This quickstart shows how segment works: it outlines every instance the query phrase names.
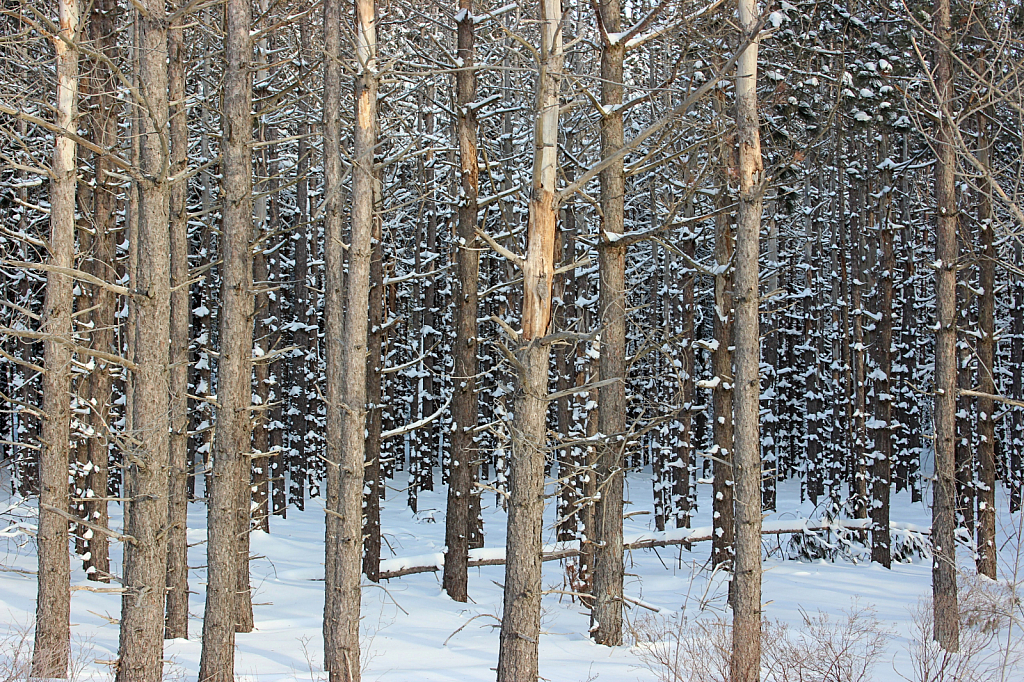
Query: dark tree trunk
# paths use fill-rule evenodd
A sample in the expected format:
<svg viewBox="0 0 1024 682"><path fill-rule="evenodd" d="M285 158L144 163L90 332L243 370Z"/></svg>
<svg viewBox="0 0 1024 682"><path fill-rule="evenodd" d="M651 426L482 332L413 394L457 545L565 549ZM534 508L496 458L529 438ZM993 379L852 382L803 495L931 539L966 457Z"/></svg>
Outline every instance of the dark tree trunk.
<svg viewBox="0 0 1024 682"><path fill-rule="evenodd" d="M980 337L977 343L979 371L979 393L992 395L996 393L995 372L996 339L995 322L995 271L997 255L994 243L994 231L991 188L985 178L980 184L978 215L980 233L979 276L979 325ZM978 471L978 520L977 537L978 555L976 564L978 572L994 580L997 575L997 562L995 496L996 475L994 401L990 398L980 397L978 401L978 444L977 449ZM992 143L989 122L994 120L995 111L990 107L977 115L978 139L978 160L988 168L990 163Z"/></svg>
<svg viewBox="0 0 1024 682"><path fill-rule="evenodd" d="M479 256L476 230L478 218L477 198L479 187L476 114L470 105L476 99L476 80L474 66L474 41L472 0L460 0L460 20L458 26L458 57L462 66L456 77L460 163L460 201L458 209L457 275L454 292L455 306L454 392L452 414L451 456L446 521L446 555L443 579L444 588L453 600L463 602L468 600L468 564L469 538L473 524L470 503L473 494L473 472L476 467L475 429L478 421L476 384L477 362Z"/></svg>

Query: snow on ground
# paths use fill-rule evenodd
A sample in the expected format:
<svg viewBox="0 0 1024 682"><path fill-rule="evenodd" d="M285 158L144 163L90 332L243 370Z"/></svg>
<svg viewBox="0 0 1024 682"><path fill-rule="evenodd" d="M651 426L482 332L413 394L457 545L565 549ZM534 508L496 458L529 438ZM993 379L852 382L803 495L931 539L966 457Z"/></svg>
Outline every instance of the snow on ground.
<svg viewBox="0 0 1024 682"><path fill-rule="evenodd" d="M392 681L493 680L498 648L498 619L501 613L503 566L470 568L470 604L453 603L441 590L439 573L409 575L363 589L364 680ZM270 534L256 532L252 538L252 579L256 631L237 636L236 671L239 679L266 682L326 679L322 672L323 546L323 510L315 498L302 513L289 509L287 519L272 518ZM930 593L930 560L919 559L887 569L865 563L782 561L778 552L770 552L765 564L763 592L767 616L795 626L801 624L801 610L839 615L855 603L873 608L882 624L894 634L887 653L877 664L872 679L882 682L901 680L900 672L910 675L906 650L911 608ZM593 644L588 637L589 615L568 596L553 593L544 597L540 653L541 677L556 682L656 680L630 647L609 648ZM662 610L662 617L724 611L726 584L705 568L711 544L702 541L690 551L676 547L631 552L627 557L625 595ZM404 492L390 491L382 509L385 556L408 557L443 552L445 490L439 484L436 491L420 493L420 513L413 515L406 506ZM102 679L110 672L103 662L116 659L120 595L76 590L72 602L72 633L83 648L88 678ZM13 630L30 624L34 610L36 561L33 541L15 527L0 533L0 623ZM206 515L202 504L191 504L189 520L190 570L190 639L166 642L167 679L197 678L204 600ZM639 534L653 528L653 510L650 475L634 474L628 479L626 534ZM778 512L767 517L766 524L817 516L808 503L800 504L798 484L786 482L779 487ZM930 510L903 493L893 496L893 520L929 527ZM505 515L489 492L484 497L487 546L503 546ZM544 585L551 590L567 590L560 562L544 563ZM701 485L701 507L692 525L711 525L708 486ZM999 498L1000 522L1005 536L1020 518L1007 515L1005 499ZM98 587L87 580L76 560L72 585ZM789 539L766 536L765 547L777 549ZM120 574L120 548L112 546L113 571ZM652 615L648 609L630 608L627 619ZM553 541L553 509L549 509L546 543ZM1 527L12 524L18 510L0 516ZM112 526L120 525L120 507L111 504ZM961 557L965 570L970 570L970 557ZM1004 556L1014 548L1003 544Z"/></svg>

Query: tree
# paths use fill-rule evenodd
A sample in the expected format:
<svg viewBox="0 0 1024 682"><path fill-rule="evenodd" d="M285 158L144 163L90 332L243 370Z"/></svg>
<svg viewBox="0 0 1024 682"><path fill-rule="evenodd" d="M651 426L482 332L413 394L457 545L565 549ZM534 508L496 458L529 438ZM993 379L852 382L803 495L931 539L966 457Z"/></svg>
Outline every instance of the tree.
<svg viewBox="0 0 1024 682"><path fill-rule="evenodd" d="M523 275L522 326L514 353L517 371L512 439L511 476L506 545L507 558L497 676L498 682L535 682L538 677L538 642L540 631L542 528L544 499L544 462L546 427L549 345L544 340L551 318L556 234L558 211L556 192L559 109L559 88L562 76L562 16L560 0L540 0L538 4L541 43L534 140L533 174L527 231L527 253L521 264Z"/></svg>
<svg viewBox="0 0 1024 682"><path fill-rule="evenodd" d="M957 213L955 187L956 154L952 129L955 124L951 107L954 98L952 70L950 0L935 0L933 16L935 47L935 86L939 119L933 144L936 156L934 187L936 202L935 293L936 316L934 425L935 429L935 484L933 488L932 520L933 558L933 637L945 650L953 652L959 650L959 618L956 576L955 524L955 459L957 363L956 348Z"/></svg>
<svg viewBox="0 0 1024 682"><path fill-rule="evenodd" d="M125 491L127 520L121 617L117 682L154 681L162 679L162 655L167 555L166 527L168 518L168 440L169 426L168 347L170 316L169 164L167 130L168 116L167 17L163 1L143 0L136 11L137 108L139 172L137 210L132 214L135 222L131 247L134 251L132 337L131 439L126 454Z"/></svg>
<svg viewBox="0 0 1024 682"><path fill-rule="evenodd" d="M741 53L736 68L736 115L738 150L739 194L734 282L735 326L734 450L732 462L735 484L735 551L732 604L733 608L732 650L729 674L733 682L755 682L760 679L761 631L761 467L759 429L759 378L760 344L758 314L760 301L758 256L763 194L766 181L760 142L757 92L758 10L754 0L738 0L740 38L752 41Z"/></svg>
<svg viewBox="0 0 1024 682"><path fill-rule="evenodd" d="M601 329L600 377L605 384L600 387L598 399L598 430L605 439L598 448L595 472L597 489L600 493L595 504L593 539L595 543L593 574L593 600L591 612L591 636L599 643L615 647L622 644L622 586L623 578L622 535L623 491L626 418L626 245L620 240L625 231L624 222L625 179L624 162L620 155L600 173L602 221L598 247L600 282L599 316ZM602 93L601 152L605 159L613 158L624 145L623 114L623 63L626 47L619 35L622 28L619 0L601 0L598 8L598 23L602 33L601 72Z"/></svg>
<svg viewBox="0 0 1024 682"><path fill-rule="evenodd" d="M36 677L67 677L70 641L70 564L68 552L68 527L65 511L69 506L68 479L70 428L71 354L73 289L71 275L57 270L49 270L40 330L44 333L44 371L42 379L42 398L43 418L39 464L40 483L36 625L31 674ZM50 175L50 220L49 253L50 265L66 270L72 268L75 248L76 160L76 142L67 135L78 131L76 120L79 71L80 8L77 0L61 0L58 4L59 34L52 36L56 60L57 83L54 146Z"/></svg>
<svg viewBox="0 0 1024 682"><path fill-rule="evenodd" d="M340 220L325 232L328 274L335 283L329 285L328 356L328 420L338 420L339 441L328 440L328 469L325 619L325 664L332 682L357 682L360 678L359 620L361 591L362 507L365 457L366 393L368 319L366 313L369 298L375 199L374 151L376 146L378 73L375 4L374 0L355 0L355 121L353 151L350 246L348 252L348 275L344 293L345 323L341 324L341 261ZM341 14L332 4L325 7L327 30L333 32ZM329 60L340 53L340 34L326 47ZM331 89L340 87L329 68L326 77ZM336 159L332 175L340 179L340 159ZM336 143L325 134L325 146ZM338 186L329 186L328 192L338 192Z"/></svg>
<svg viewBox="0 0 1024 682"><path fill-rule="evenodd" d="M187 182L181 179L187 168L188 135L185 99L185 75L184 32L180 25L172 25L168 31L168 60L169 100L174 103L170 117L170 174L179 179L170 188L170 271L172 291L170 295L170 329L169 382L171 427L169 445L169 474L165 637L170 638L188 638L187 495L188 463L188 369L189 331L191 326L188 251Z"/></svg>
<svg viewBox="0 0 1024 682"><path fill-rule="evenodd" d="M445 543L447 550L443 578L445 589L453 600L465 602L468 598L468 564L469 540L472 524L470 501L473 494L473 473L477 456L474 436L478 418L476 385L477 381L479 256L477 235L479 181L476 113L473 104L476 98L476 77L474 61L474 25L472 0L460 0L458 20L458 57L462 66L456 76L460 170L460 197L458 211L457 279L455 292L456 320L453 419Z"/></svg>
<svg viewBox="0 0 1024 682"><path fill-rule="evenodd" d="M199 680L203 682L230 682L234 675L234 636L237 628L251 619L248 578L248 543L250 498L251 404L253 312L252 255L253 218L251 145L252 137L251 103L252 99L251 46L251 3L247 0L230 0L225 5L225 71L223 79L221 153L221 188L222 208L221 231L220 347L213 468L208 495L208 575Z"/></svg>

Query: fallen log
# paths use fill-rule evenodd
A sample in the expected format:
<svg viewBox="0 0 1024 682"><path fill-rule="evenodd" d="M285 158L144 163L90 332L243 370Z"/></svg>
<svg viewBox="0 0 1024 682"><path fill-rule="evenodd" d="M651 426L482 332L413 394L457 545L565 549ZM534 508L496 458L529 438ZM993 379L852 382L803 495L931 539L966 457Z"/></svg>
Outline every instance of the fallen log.
<svg viewBox="0 0 1024 682"><path fill-rule="evenodd" d="M712 527L700 527L692 529L682 528L658 532L637 534L623 544L624 551L683 545L713 540L713 531ZM764 523L761 531L764 536L840 530L869 530L870 522L867 518L827 522L817 522L809 520ZM408 575L442 570L444 565L444 553L437 553L401 558L381 560L379 576L382 580ZM475 567L505 564L505 547L470 550L468 566ZM557 543L545 546L542 557L543 562L554 561L579 556L580 550L577 541ZM891 522L890 527L895 530L907 530L925 535L930 534L930 529L910 524Z"/></svg>

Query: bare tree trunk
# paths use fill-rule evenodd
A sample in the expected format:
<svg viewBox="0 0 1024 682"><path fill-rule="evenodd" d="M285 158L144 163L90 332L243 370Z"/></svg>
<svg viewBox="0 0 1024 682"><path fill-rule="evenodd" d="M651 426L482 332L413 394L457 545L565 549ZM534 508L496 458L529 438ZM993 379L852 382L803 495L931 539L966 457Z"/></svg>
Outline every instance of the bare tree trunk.
<svg viewBox="0 0 1024 682"><path fill-rule="evenodd" d="M753 34L759 21L755 0L738 0L740 30L743 38L751 37L755 41L744 50L737 63L736 102L740 189L734 274L735 338L734 370L735 374L734 403L735 424L733 470L736 487L732 650L730 673L732 682L757 682L760 678L761 636L761 464L759 434L759 271L758 260L764 174L760 143L756 85L758 43Z"/></svg>
<svg viewBox="0 0 1024 682"><path fill-rule="evenodd" d="M307 451L308 387L307 377L310 350L316 346L310 342L309 327L315 328L315 318L311 326L308 313L311 303L307 287L309 253L308 249L310 216L309 209L309 172L313 148L304 136L298 143L296 198L298 209L294 262L294 292L292 296L295 328L293 339L296 349L293 359L292 374L296 392L291 413L290 434L291 448L288 459L289 480L288 501L295 502L300 512L304 507L305 479ZM303 83L308 83L309 33L309 16L300 19L300 65L299 74ZM308 119L311 94L304 84L299 102L300 119L298 130L300 135L307 135L311 129Z"/></svg>
<svg viewBox="0 0 1024 682"><path fill-rule="evenodd" d="M994 244L994 231L991 189L986 178L980 184L978 215L981 242L979 272L979 322L980 338L977 343L979 366L979 392L991 395L997 392L994 378L996 342L995 333L995 270L997 255ZM977 571L996 580L997 565L995 491L996 477L994 402L991 398L978 398L978 407L978 500ZM990 163L992 140L989 126L995 115L994 108L990 107L977 114L978 142L978 159L988 168Z"/></svg>
<svg viewBox="0 0 1024 682"><path fill-rule="evenodd" d="M716 265L714 285L713 337L715 343L711 355L712 374L713 431L713 518L712 565L732 569L734 534L733 510L734 479L732 464L734 445L733 393L734 382L732 361L733 331L733 269L731 265L733 256L733 240L732 217L721 212L715 219L715 242L714 253ZM724 207L729 200L729 183L727 170L735 166L734 137L728 134L720 145L721 188L716 197L716 207ZM723 115L724 107L716 100L716 114Z"/></svg>
<svg viewBox="0 0 1024 682"><path fill-rule="evenodd" d="M45 372L42 376L42 409L44 416L41 433L39 518L37 539L38 559L36 622L32 667L32 677L52 678L66 677L68 673L70 641L70 571L68 522L60 513L69 508L68 474L69 470L71 415L70 409L73 284L70 276L56 272L48 272L41 331L48 334L43 343ZM70 269L74 265L77 158L75 141L57 133L51 167L49 257L50 265ZM53 38L56 59L57 93L56 125L63 131L77 133L77 98L79 79L77 42L80 36L80 11L78 0L60 0L58 7L60 34Z"/></svg>
<svg viewBox="0 0 1024 682"><path fill-rule="evenodd" d="M624 203L625 181L623 162L620 158L600 173L602 222L598 246L600 287L599 312L601 331L600 375L602 379L615 381L599 388L598 429L605 440L599 445L595 474L599 495L595 504L593 540L596 544L593 569L593 599L591 613L591 635L596 642L610 646L622 645L622 594L623 572L622 532L624 457L626 422L625 372L626 339L625 246L618 241L624 232ZM622 32L620 0L601 0L599 8L603 37L601 61L602 106L610 111L602 120L602 157L607 158L616 154L624 144L623 117L622 112L624 43L608 37Z"/></svg>
<svg viewBox="0 0 1024 682"><path fill-rule="evenodd" d="M381 548L380 504L384 485L381 466L382 444L382 415L381 404L384 359L382 346L384 339L383 321L384 313L384 251L382 222L378 214L373 221L373 244L370 268L369 309L369 320L366 393L367 412L363 515L363 571L369 580L379 583L379 571ZM382 202L380 196L381 184L378 170L375 188L374 206L379 210Z"/></svg>
<svg viewBox="0 0 1024 682"><path fill-rule="evenodd" d="M534 137L534 166L529 215L526 258L523 264L522 332L515 355L519 364L512 429L513 445L506 545L507 559L497 676L498 682L536 682L539 673L538 648L540 632L542 530L544 498L544 462L546 426L549 346L541 342L551 320L553 279L558 210L555 188L557 177L557 139L559 120L559 90L563 65L561 0L541 0L538 4L541 35L537 113Z"/></svg>
<svg viewBox="0 0 1024 682"><path fill-rule="evenodd" d="M171 277L169 383L171 428L169 440L168 551L167 557L165 638L188 638L187 527L188 432L188 361L190 318L187 205L187 180L180 180L170 187L170 273ZM185 88L184 37L180 22L168 29L168 62L169 100L174 103L170 120L171 174L180 177L187 168L188 133Z"/></svg>
<svg viewBox="0 0 1024 682"><path fill-rule="evenodd" d="M957 228L955 182L956 155L954 146L950 106L953 96L950 0L935 0L933 22L935 34L935 79L939 100L936 107L941 116L934 145L937 156L935 171L935 192L937 208L935 283L936 321L934 422L935 428L935 479L932 510L934 639L947 651L959 651L959 619L956 575L955 520L955 454L957 361L956 356L956 306Z"/></svg>
<svg viewBox="0 0 1024 682"><path fill-rule="evenodd" d="M218 366L217 415L212 474L208 496L208 577L199 680L203 682L232 682L234 673L234 635L251 620L248 578L248 542L249 522L251 425L253 284L252 279L252 179L251 146L252 135L251 104L252 91L250 31L252 5L246 0L228 0L225 6L225 66L222 107L222 169L221 194L223 202L221 231L222 267L220 302L220 356Z"/></svg>
<svg viewBox="0 0 1024 682"><path fill-rule="evenodd" d="M893 243L894 234L890 219L890 194L884 193L879 218L879 238L881 249L880 275L878 279L879 297L876 350L877 366L881 376L874 383L877 419L882 424L874 431L875 455L872 466L872 503L870 512L872 531L871 560L891 568L890 505L892 445L893 437L892 383L890 377L892 365L893 274L896 270ZM888 133L883 132L880 154L883 160L888 158ZM885 187L891 187L891 170L882 170L881 184Z"/></svg>
<svg viewBox="0 0 1024 682"><path fill-rule="evenodd" d="M334 310L328 333L328 419L338 419L339 440L328 443L328 514L325 619L325 664L332 682L357 682L360 678L359 630L362 533L362 509L365 451L367 343L368 321L365 312L368 308L376 179L373 166L377 127L377 50L374 0L355 0L355 47L356 67L351 232L343 330L339 322L340 310ZM327 259L327 268L340 268L329 276L341 279L340 252ZM327 248L340 251L340 234L326 233ZM340 307L341 297L336 296L333 285L329 302ZM333 17L325 16L329 30L333 31ZM328 46L328 56L340 42L340 35L338 42ZM340 363L331 357L340 354ZM332 16L341 17L331 7Z"/></svg>
<svg viewBox="0 0 1024 682"><path fill-rule="evenodd" d="M118 682L152 681L161 679L167 555L166 527L168 519L168 441L169 425L168 346L170 318L170 263L168 151L169 141L166 136L168 117L167 23L164 3L156 0L141 1L135 19L138 29L138 64L140 99L138 106L140 169L148 179L139 183L135 239L130 242L136 255L132 284L134 307L133 361L136 367L133 375L130 420L134 442L126 454L126 534L134 539L125 544L124 585L121 613Z"/></svg>
<svg viewBox="0 0 1024 682"><path fill-rule="evenodd" d="M476 232L478 217L477 198L479 187L476 114L472 104L476 97L476 75L474 69L474 36L471 0L459 0L458 57L462 66L456 76L461 193L458 211L457 277L455 281L455 325L453 421L446 521L446 554L443 579L444 588L454 601L468 601L468 564L469 538L473 524L470 512L470 503L473 493L473 472L477 456L473 435L478 419L476 384L477 359L479 256Z"/></svg>
<svg viewBox="0 0 1024 682"><path fill-rule="evenodd" d="M97 361L97 367L89 376L85 398L92 405L88 420L96 435L88 440L88 461L92 464L87 479L87 487L98 498L85 503L85 511L92 522L105 528L109 522L107 496L111 434L109 423L111 414L112 374L110 365ZM96 277L108 281L116 279L114 233L116 229L118 183L110 176L111 162L105 154L97 153L95 157L95 189L92 194L94 234L91 239L91 259L85 269ZM93 71L95 104L90 113L90 128L95 143L103 149L113 149L117 144L119 108L115 104L115 84L113 72L105 60L96 60L91 66ZM91 291L94 310L90 314L90 348L116 353L114 330L117 300L114 293L105 287L93 286ZM94 49L109 57L116 52L113 31L113 13L116 8L113 0L105 0L94 5L89 20L89 30ZM94 532L87 544L88 559L84 562L88 579L104 582L110 581L109 540L105 534Z"/></svg>
<svg viewBox="0 0 1024 682"><path fill-rule="evenodd" d="M339 491L339 454L342 432L341 398L343 374L341 354L344 317L344 255L340 246L343 237L342 220L342 194L341 126L340 117L342 84L341 55L341 0L324 0L324 104L323 108L325 201L324 206L324 288L326 403L326 432L327 456L325 510L325 600L323 628L325 657L325 666L331 671L336 654L339 622L337 612L336 563L340 546L341 520L334 512L338 508Z"/></svg>

